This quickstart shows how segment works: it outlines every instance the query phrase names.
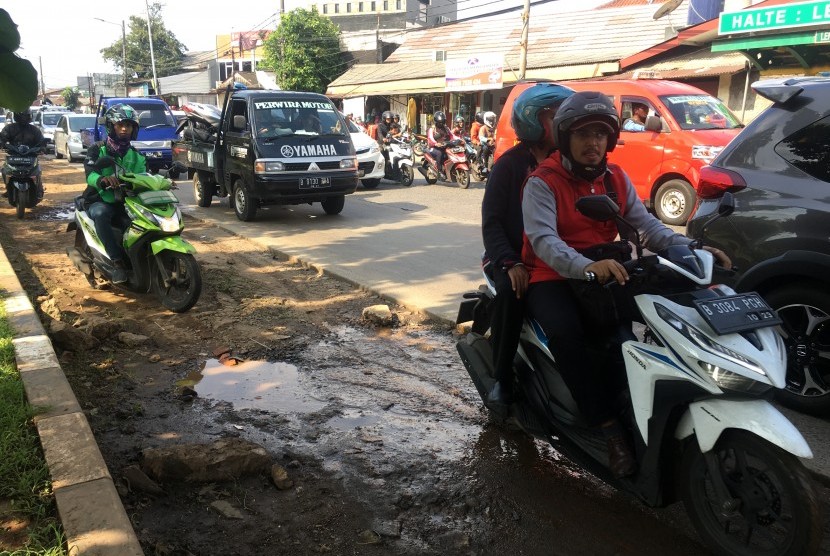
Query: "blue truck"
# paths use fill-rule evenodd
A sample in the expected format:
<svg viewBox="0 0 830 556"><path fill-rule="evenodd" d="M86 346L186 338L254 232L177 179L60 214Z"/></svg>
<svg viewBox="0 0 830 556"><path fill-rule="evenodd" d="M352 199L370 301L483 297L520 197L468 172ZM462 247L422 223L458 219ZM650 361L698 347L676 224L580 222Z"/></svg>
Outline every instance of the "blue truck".
<svg viewBox="0 0 830 556"><path fill-rule="evenodd" d="M82 141L85 146L106 139L106 131L104 115L108 108L117 104L128 104L135 110L139 118L139 130L137 139L132 142L133 146L146 157L148 171L154 173L162 169L169 169L172 163L172 141L176 139L177 122L170 109L164 100L158 97L108 97L100 96L96 115L98 126L82 132Z"/></svg>

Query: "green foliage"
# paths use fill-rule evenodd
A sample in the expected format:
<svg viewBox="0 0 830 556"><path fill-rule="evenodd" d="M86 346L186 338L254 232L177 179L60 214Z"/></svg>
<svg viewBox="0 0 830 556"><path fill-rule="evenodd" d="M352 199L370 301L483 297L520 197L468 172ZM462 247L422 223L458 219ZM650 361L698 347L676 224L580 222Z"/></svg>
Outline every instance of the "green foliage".
<svg viewBox="0 0 830 556"><path fill-rule="evenodd" d="M29 521L28 539L25 547L11 547L17 549L3 554L20 555L34 554L56 556L65 554L63 547L63 535L57 518L49 475L41 450L38 436L31 422L33 413L25 398L24 388L15 364L12 332L5 317L5 312L0 298L0 455L0 499L11 500L15 514Z"/></svg>
<svg viewBox="0 0 830 556"><path fill-rule="evenodd" d="M80 95L77 88L67 87L62 91L61 96L64 98L66 107L74 111L78 107Z"/></svg>
<svg viewBox="0 0 830 556"><path fill-rule="evenodd" d="M161 12L162 6L158 3L152 3L150 7L150 17L152 33L153 55L155 59L156 72L158 77L168 76L181 72L181 65L186 47L164 25ZM135 72L140 78L152 78L153 74L150 50L150 44L146 17L130 16L126 31L126 65L128 74ZM119 39L107 47L100 50L104 59L113 63L120 71L124 71L122 57L122 40Z"/></svg>
<svg viewBox="0 0 830 556"><path fill-rule="evenodd" d="M0 8L0 106L8 107L15 111L21 111L27 109L38 95L38 88L37 73L29 61L19 58L15 53L20 44L20 37L17 27L6 10Z"/></svg>
<svg viewBox="0 0 830 556"><path fill-rule="evenodd" d="M329 83L342 73L342 55L339 42L339 29L330 19L319 15L316 10L306 10L299 8L286 13L283 17L276 31L270 35L264 44L266 64L277 72L279 85L283 89L324 93Z"/></svg>

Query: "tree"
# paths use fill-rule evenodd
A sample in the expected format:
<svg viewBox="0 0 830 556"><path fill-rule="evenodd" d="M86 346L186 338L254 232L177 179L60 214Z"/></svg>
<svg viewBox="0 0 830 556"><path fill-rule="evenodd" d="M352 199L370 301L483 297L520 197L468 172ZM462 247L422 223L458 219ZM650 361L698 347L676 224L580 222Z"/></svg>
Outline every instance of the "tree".
<svg viewBox="0 0 830 556"><path fill-rule="evenodd" d="M331 20L318 14L316 9L308 10L298 8L285 14L281 20L278 29L268 37L264 44L266 64L277 72L279 85L283 89L324 93L329 83L342 73L342 55L339 42L339 29Z"/></svg>
<svg viewBox="0 0 830 556"><path fill-rule="evenodd" d="M20 44L20 35L15 24L6 10L0 9L0 106L6 107L16 111L23 111L28 108L37 96L38 92L37 72L29 61L19 58L15 53Z"/></svg>
<svg viewBox="0 0 830 556"><path fill-rule="evenodd" d="M154 3L150 5L150 16L152 35L153 52L155 60L156 72L159 77L180 73L182 61L186 47L177 39L173 33L167 30L161 16L161 4ZM135 73L142 78L153 78L153 73L150 52L150 43L147 27L147 19L137 16L130 16L126 36L126 64L128 73ZM107 47L100 50L104 59L113 63L119 70L124 71L122 59L122 40L119 39Z"/></svg>
<svg viewBox="0 0 830 556"><path fill-rule="evenodd" d="M66 107L74 111L78 107L79 99L80 95L77 88L67 87L62 91L61 96L64 98Z"/></svg>

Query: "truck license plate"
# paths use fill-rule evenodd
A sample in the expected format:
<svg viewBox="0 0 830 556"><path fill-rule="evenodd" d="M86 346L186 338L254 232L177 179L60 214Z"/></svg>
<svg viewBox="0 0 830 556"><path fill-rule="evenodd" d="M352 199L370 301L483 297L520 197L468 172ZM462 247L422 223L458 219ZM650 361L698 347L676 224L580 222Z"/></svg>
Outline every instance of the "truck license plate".
<svg viewBox="0 0 830 556"><path fill-rule="evenodd" d="M765 327L778 325L783 323L778 316L756 292L712 299L694 301L698 312L711 327L719 334L735 333Z"/></svg>
<svg viewBox="0 0 830 556"><path fill-rule="evenodd" d="M299 188L318 188L327 187L331 185L331 178L327 177L315 177L311 178L299 178Z"/></svg>

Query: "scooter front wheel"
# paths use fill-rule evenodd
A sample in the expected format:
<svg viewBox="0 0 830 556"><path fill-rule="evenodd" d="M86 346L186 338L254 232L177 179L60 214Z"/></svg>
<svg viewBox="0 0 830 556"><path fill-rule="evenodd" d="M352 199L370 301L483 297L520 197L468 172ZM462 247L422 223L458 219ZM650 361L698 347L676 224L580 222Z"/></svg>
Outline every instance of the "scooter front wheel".
<svg viewBox="0 0 830 556"><path fill-rule="evenodd" d="M202 279L199 265L192 255L173 251L163 251L155 257L156 268L153 275L153 290L167 309L177 313L185 312L194 306L200 295L202 287Z"/></svg>
<svg viewBox="0 0 830 556"><path fill-rule="evenodd" d="M404 164L400 168L400 181L401 185L407 187L411 186L414 180L414 171L412 166Z"/></svg>
<svg viewBox="0 0 830 556"><path fill-rule="evenodd" d="M29 190L21 189L16 189L16 215L18 219L23 219L25 215L25 211L28 201Z"/></svg>
<svg viewBox="0 0 830 556"><path fill-rule="evenodd" d="M460 188L467 189L470 184L470 174L468 170L464 169L456 169L455 174L456 180Z"/></svg>
<svg viewBox="0 0 830 556"><path fill-rule="evenodd" d="M696 441L691 442L683 459L683 466L679 479L682 499L692 522L703 539L722 554L749 556L760 554L780 556L813 555L821 550L822 523L818 500L807 471L796 457L746 431L731 430L724 433L713 450L721 480L726 490L726 500L718 493L704 455L700 451Z"/></svg>

